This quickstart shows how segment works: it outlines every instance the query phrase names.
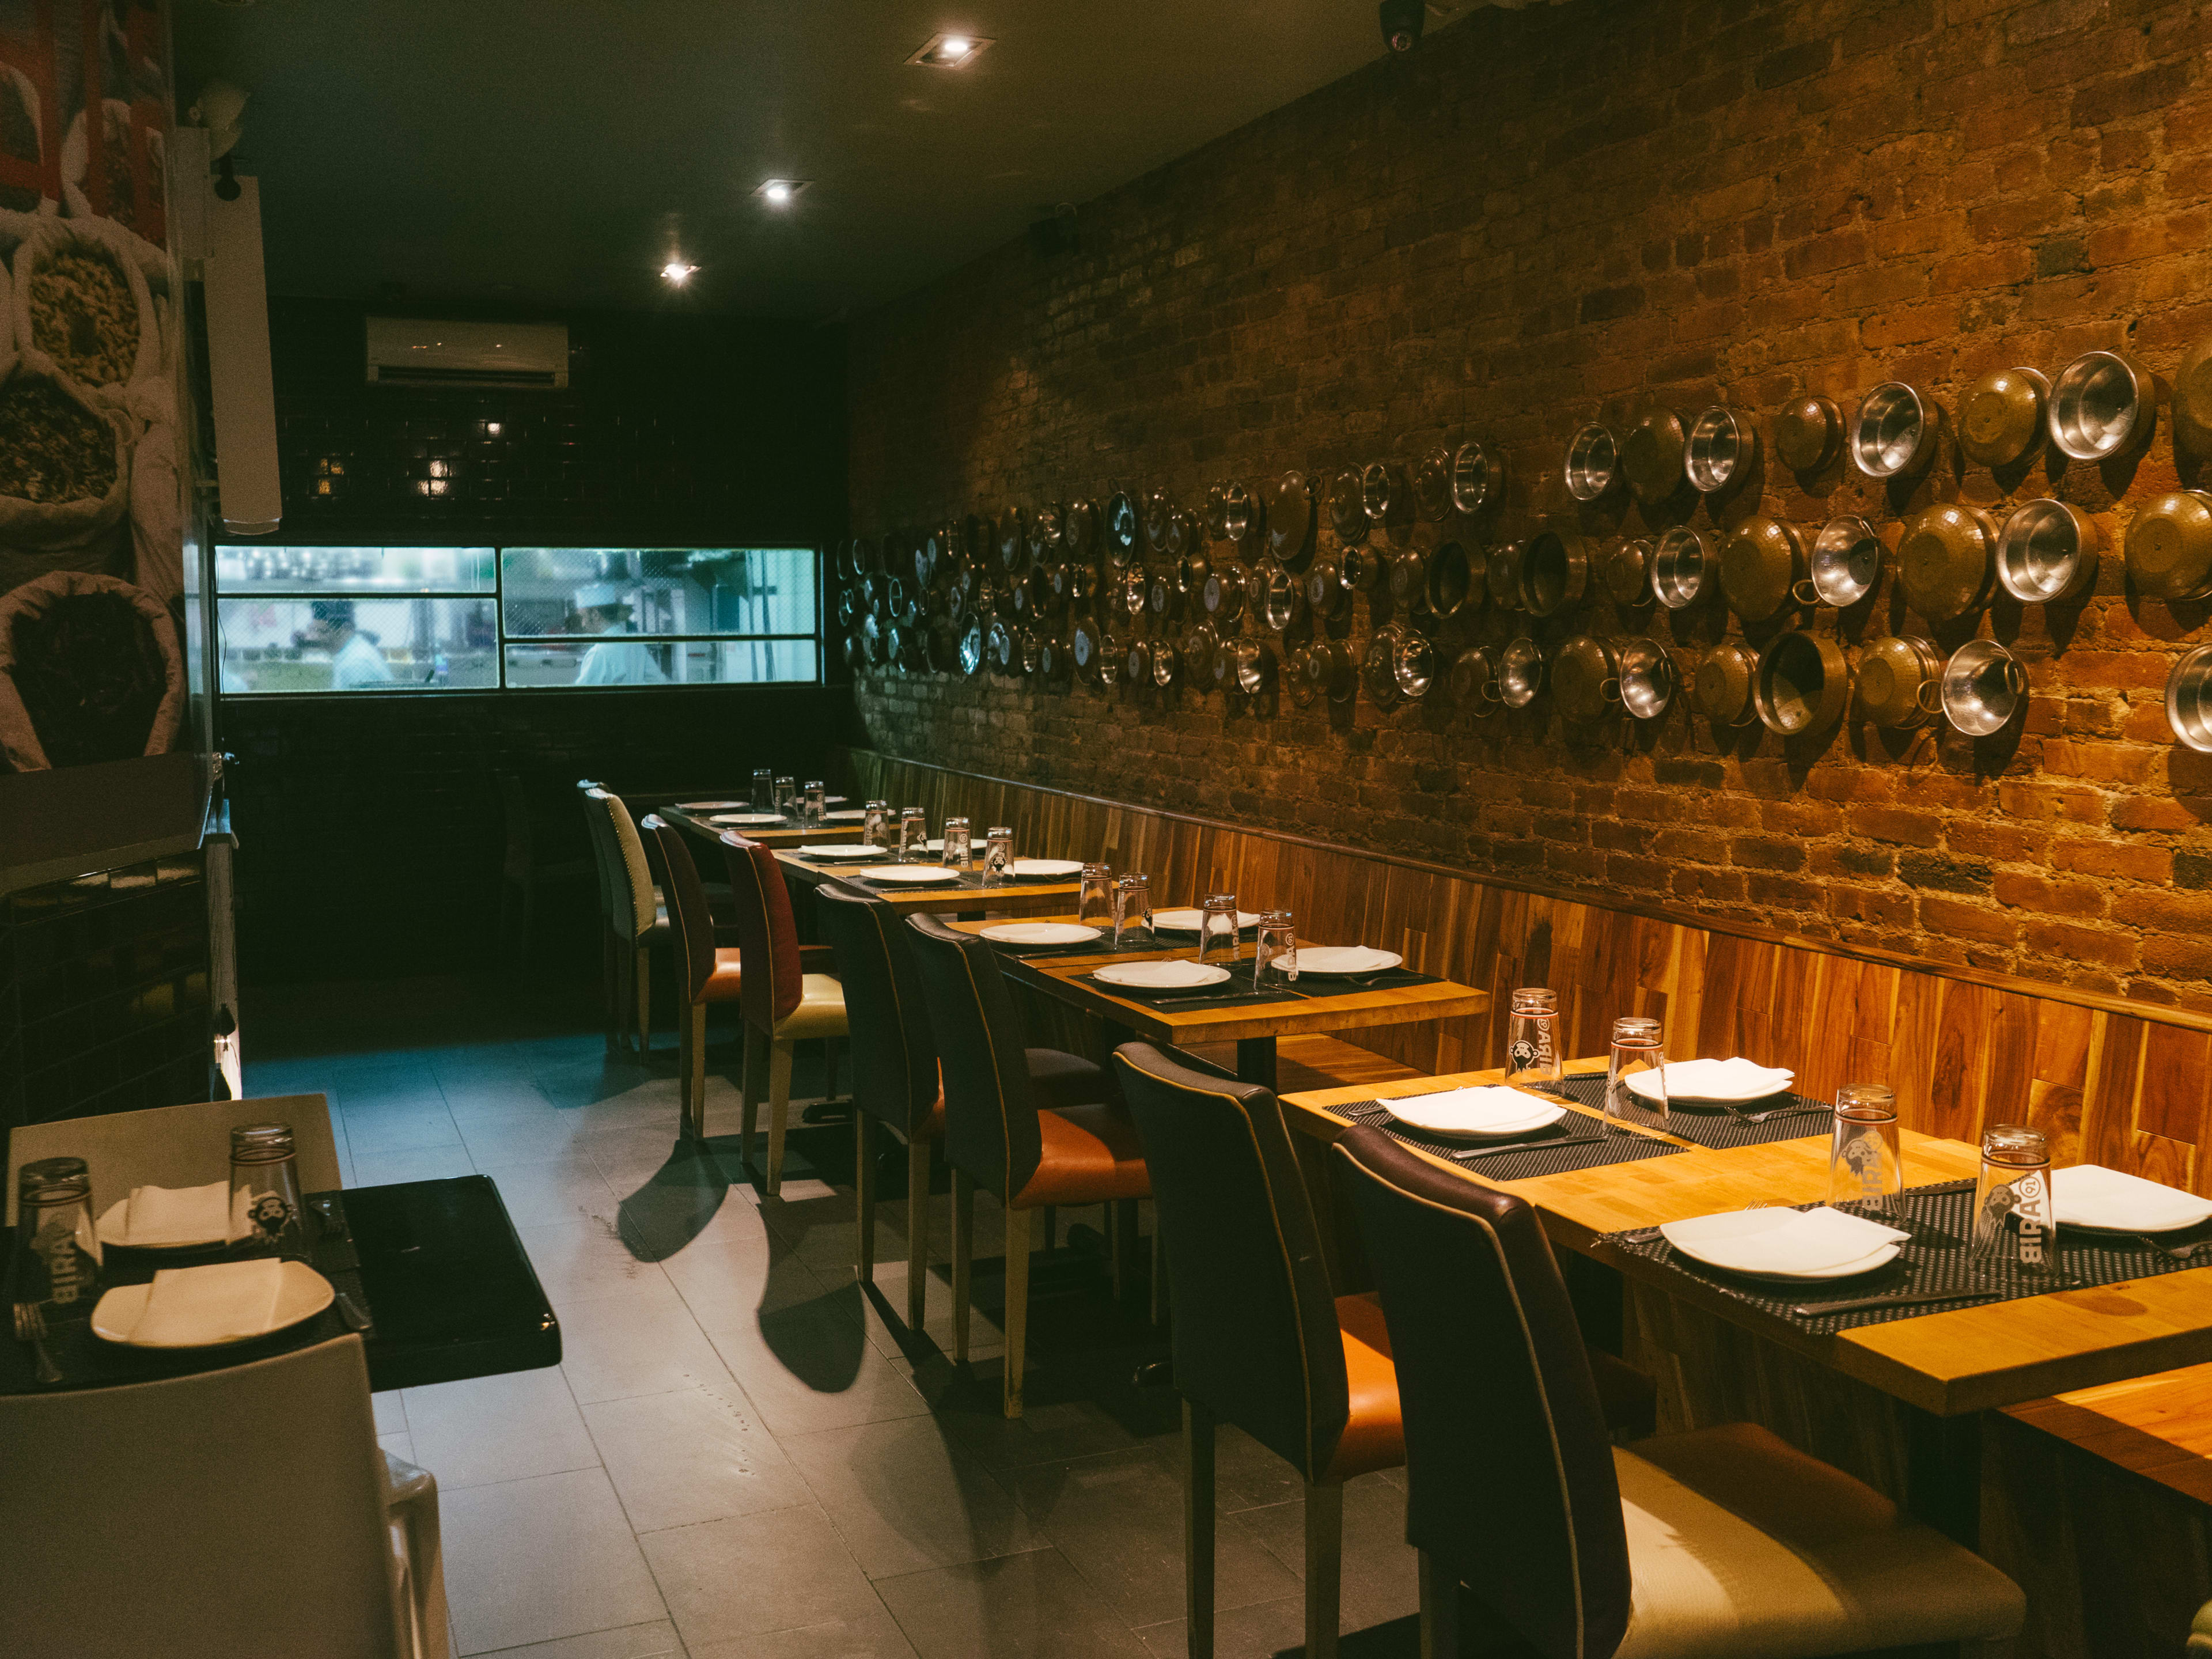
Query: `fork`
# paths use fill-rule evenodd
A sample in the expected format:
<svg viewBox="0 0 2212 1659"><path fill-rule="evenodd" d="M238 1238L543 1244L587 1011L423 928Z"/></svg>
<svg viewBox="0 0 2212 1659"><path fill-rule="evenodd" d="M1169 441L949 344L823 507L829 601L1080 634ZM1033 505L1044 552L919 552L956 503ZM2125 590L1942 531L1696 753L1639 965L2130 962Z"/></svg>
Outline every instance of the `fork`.
<svg viewBox="0 0 2212 1659"><path fill-rule="evenodd" d="M2188 1245L2172 1245L2154 1234L2139 1234L2138 1237L2150 1248L2170 1259L2184 1261L2194 1261L2200 1252L2212 1250L2212 1239Z"/></svg>
<svg viewBox="0 0 2212 1659"><path fill-rule="evenodd" d="M43 1310L37 1303L18 1303L13 1304L14 1329L17 1340L28 1343L33 1348L36 1364L36 1379L41 1385L51 1385L63 1381L63 1374L54 1364L45 1345L46 1328Z"/></svg>
<svg viewBox="0 0 2212 1659"><path fill-rule="evenodd" d="M1785 1105L1755 1113L1741 1112L1732 1103L1723 1102L1723 1106L1738 1121L1748 1124L1760 1124L1775 1118L1795 1115L1832 1115L1832 1108L1817 1105L1799 1107Z"/></svg>

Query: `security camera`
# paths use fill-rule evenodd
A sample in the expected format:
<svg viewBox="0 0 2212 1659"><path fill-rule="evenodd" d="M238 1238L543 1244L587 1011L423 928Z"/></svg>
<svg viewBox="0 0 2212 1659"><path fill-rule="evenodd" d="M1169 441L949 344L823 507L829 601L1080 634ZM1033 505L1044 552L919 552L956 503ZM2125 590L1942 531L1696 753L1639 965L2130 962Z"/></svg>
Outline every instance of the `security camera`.
<svg viewBox="0 0 2212 1659"><path fill-rule="evenodd" d="M1395 54L1410 53L1422 39L1425 9L1424 0L1381 0L1378 9L1381 30L1389 49Z"/></svg>

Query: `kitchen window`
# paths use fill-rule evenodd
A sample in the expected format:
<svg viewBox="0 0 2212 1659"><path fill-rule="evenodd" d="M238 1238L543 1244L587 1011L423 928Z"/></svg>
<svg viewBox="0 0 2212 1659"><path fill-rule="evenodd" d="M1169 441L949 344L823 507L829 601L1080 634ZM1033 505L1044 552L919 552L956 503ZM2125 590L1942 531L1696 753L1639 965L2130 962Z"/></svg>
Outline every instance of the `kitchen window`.
<svg viewBox="0 0 2212 1659"><path fill-rule="evenodd" d="M304 547L224 543L215 550L222 691L227 695L526 690L820 681L819 555L813 548Z"/></svg>

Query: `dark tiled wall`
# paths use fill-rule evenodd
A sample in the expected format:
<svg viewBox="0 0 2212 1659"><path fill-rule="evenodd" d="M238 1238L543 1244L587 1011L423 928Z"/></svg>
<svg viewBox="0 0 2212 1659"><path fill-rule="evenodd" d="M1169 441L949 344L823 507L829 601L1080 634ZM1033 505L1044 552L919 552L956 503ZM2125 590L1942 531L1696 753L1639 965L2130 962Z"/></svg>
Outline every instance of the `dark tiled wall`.
<svg viewBox="0 0 2212 1659"><path fill-rule="evenodd" d="M589 775L623 789L738 788L757 763L796 773L847 732L850 695L841 687L768 687L224 702L220 744L240 757L231 790L239 854L240 969L245 980L387 976L491 968L592 972L598 953L586 921L595 882L572 784ZM275 300L270 319L287 519L279 540L329 544L829 544L844 532L843 337L836 329L671 317L571 317L572 385L559 393L396 389L366 385L362 309L323 302ZM520 780L534 831L532 861L563 875L543 886L536 943L527 956L498 929L509 831L497 775Z"/></svg>
<svg viewBox="0 0 2212 1659"><path fill-rule="evenodd" d="M0 1126L204 1100L210 1084L209 934L200 860L196 854L19 891L0 902Z"/></svg>

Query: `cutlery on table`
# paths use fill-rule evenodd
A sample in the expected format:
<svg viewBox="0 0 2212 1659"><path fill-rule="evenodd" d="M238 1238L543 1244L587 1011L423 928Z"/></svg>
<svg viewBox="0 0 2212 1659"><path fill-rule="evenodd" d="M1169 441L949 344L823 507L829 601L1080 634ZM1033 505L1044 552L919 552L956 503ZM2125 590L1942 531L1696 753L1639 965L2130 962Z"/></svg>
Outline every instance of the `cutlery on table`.
<svg viewBox="0 0 2212 1659"><path fill-rule="evenodd" d="M15 1303L13 1306L14 1331L17 1340L29 1344L33 1349L36 1365L36 1379L41 1385L51 1385L63 1381L63 1374L54 1364L45 1345L46 1328L42 1308L36 1303Z"/></svg>
<svg viewBox="0 0 2212 1659"><path fill-rule="evenodd" d="M1599 1144L1611 1138L1607 1135L1597 1134L1536 1141L1510 1143L1454 1152L1451 1156L1455 1161L1463 1161L1513 1152L1529 1152L1591 1144Z"/></svg>
<svg viewBox="0 0 2212 1659"><path fill-rule="evenodd" d="M1790 1311L1799 1317L1818 1317L1832 1314L1989 1299L2003 1294L2002 1291L1987 1286L1945 1291L1912 1291L1885 1293L1821 1303L1793 1305Z"/></svg>
<svg viewBox="0 0 2212 1659"><path fill-rule="evenodd" d="M2170 1244L2158 1236L2151 1234L2139 1234L2138 1237L2146 1244L2162 1255L2175 1261L2190 1261L2196 1260L2200 1252L2212 1251L2212 1239L2185 1245Z"/></svg>
<svg viewBox="0 0 2212 1659"><path fill-rule="evenodd" d="M1733 1103L1722 1102L1723 1106L1739 1121L1748 1124L1762 1124L1771 1120L1792 1115L1832 1115L1832 1109L1826 1106L1782 1106L1759 1112L1747 1113L1738 1109Z"/></svg>

